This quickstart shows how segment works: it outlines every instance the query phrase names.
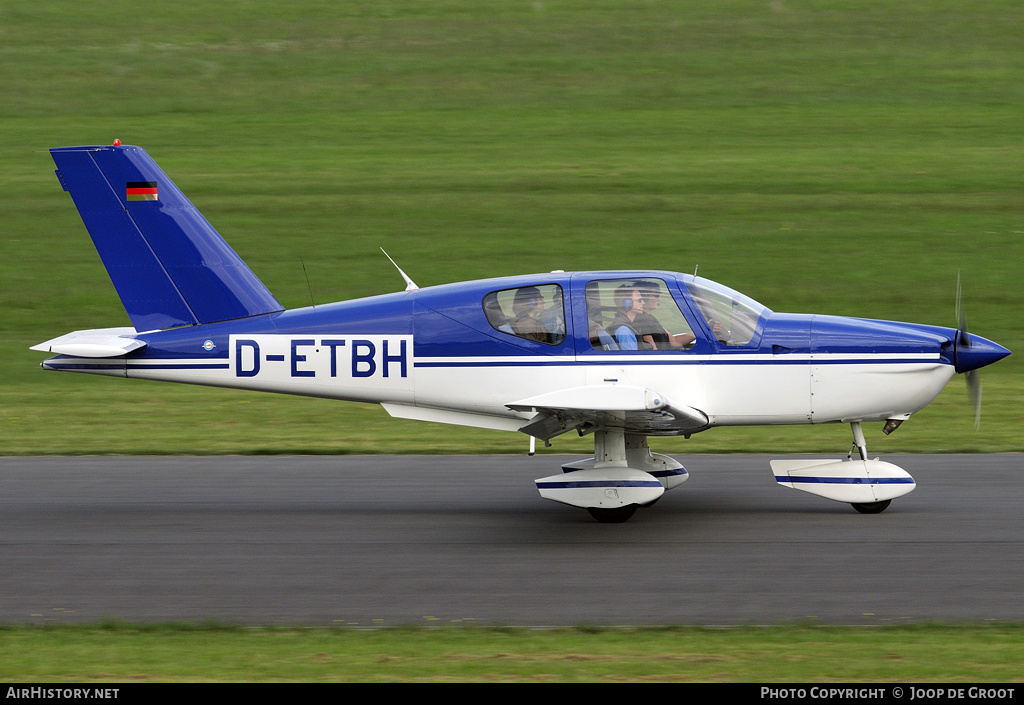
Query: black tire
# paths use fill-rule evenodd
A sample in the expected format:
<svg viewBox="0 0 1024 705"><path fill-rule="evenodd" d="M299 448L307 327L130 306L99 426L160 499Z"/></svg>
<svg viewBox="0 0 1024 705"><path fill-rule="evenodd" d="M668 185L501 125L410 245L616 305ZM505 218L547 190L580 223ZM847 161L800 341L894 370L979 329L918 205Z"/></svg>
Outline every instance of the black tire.
<svg viewBox="0 0 1024 705"><path fill-rule="evenodd" d="M852 503L853 508L863 514L877 514L883 512L891 504L891 499L882 501L867 503Z"/></svg>
<svg viewBox="0 0 1024 705"><path fill-rule="evenodd" d="M633 516L639 506L635 504L614 508L588 508L588 512L600 523L623 523Z"/></svg>

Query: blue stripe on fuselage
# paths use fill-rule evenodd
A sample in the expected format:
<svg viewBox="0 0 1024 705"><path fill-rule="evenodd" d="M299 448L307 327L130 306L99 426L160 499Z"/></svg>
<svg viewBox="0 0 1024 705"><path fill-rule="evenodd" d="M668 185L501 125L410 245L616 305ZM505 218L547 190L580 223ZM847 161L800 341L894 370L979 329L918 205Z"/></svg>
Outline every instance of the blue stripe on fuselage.
<svg viewBox="0 0 1024 705"><path fill-rule="evenodd" d="M598 366L602 365L657 366L696 365L738 366L761 365L781 366L804 365L869 365L892 364L951 364L936 354L900 357L871 357L845 358L840 356L826 358L818 357L792 360L771 358L761 359L737 359L728 355L717 356L712 359L695 359L682 356L672 359L643 360L631 359L627 361L613 354L606 358L573 360L528 359L520 360L481 360L465 361L455 357L446 360L414 361L414 368L482 368L560 366L566 367L579 365Z"/></svg>

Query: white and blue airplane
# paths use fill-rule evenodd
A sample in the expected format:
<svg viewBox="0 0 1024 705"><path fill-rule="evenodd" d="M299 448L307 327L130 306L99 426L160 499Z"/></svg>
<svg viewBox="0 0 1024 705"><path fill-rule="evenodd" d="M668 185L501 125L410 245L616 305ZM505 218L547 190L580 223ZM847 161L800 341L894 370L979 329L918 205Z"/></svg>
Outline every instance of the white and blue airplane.
<svg viewBox="0 0 1024 705"><path fill-rule="evenodd" d="M731 289L701 277L663 271L552 272L419 288L399 269L408 286L402 292L293 310L286 310L142 148L114 144L51 149L60 182L72 196L133 326L76 331L31 348L58 355L41 363L44 369L293 394L379 404L394 417L521 432L545 442L569 431L594 435L594 457L562 466L561 473L535 481L542 497L586 509L600 522L622 522L687 479L687 470L674 459L649 451L649 436L687 436L721 426L848 423L855 439L846 460L777 460L770 462L777 483L851 505L862 513L876 513L916 487L913 478L898 466L869 457L861 424L880 421L886 434L932 401L956 373L965 373L979 409L977 370L1010 354L1003 346L967 332L961 312L957 328L818 315L777 313Z"/></svg>

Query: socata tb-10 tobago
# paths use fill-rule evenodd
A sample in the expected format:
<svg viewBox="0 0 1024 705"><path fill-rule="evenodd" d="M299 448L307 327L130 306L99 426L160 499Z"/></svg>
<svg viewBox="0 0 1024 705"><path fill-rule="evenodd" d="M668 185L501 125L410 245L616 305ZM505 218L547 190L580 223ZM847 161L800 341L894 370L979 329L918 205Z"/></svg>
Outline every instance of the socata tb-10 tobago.
<svg viewBox="0 0 1024 705"><path fill-rule="evenodd" d="M32 348L58 355L41 363L47 369L380 403L392 416L521 432L545 441L570 431L594 435L595 457L562 466L562 473L535 481L542 497L588 509L599 521L623 521L687 479L687 470L672 458L649 452L648 436L691 435L718 426L850 423L855 441L847 460L776 460L771 463L777 483L850 504L863 513L877 513L916 485L904 469L868 456L861 424L881 421L887 433L933 400L955 373L966 373L978 408L976 370L1010 354L1003 346L967 332L961 313L959 329L842 317L776 313L740 293L701 277L661 271L554 272L419 288L402 272L408 286L404 292L286 311L142 148L117 144L51 149L61 184L71 194L134 327L75 331Z"/></svg>

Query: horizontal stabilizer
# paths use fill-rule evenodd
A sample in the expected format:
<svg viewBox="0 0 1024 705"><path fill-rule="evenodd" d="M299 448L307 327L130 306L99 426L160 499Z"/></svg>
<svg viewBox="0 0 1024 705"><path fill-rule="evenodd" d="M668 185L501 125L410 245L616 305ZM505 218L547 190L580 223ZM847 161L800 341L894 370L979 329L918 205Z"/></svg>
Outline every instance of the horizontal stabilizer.
<svg viewBox="0 0 1024 705"><path fill-rule="evenodd" d="M877 460L771 460L770 464L777 483L786 486L837 501L851 503L871 503L894 499L910 492L916 487L915 481L905 470L890 463Z"/></svg>
<svg viewBox="0 0 1024 705"><path fill-rule="evenodd" d="M58 148L51 150L61 185L70 193L135 329L145 331L248 317L284 310L262 283L143 149L119 145Z"/></svg>
<svg viewBox="0 0 1024 705"><path fill-rule="evenodd" d="M119 357L146 346L146 342L135 339L136 329L128 327L75 331L31 347L31 350L77 357L100 358Z"/></svg>

